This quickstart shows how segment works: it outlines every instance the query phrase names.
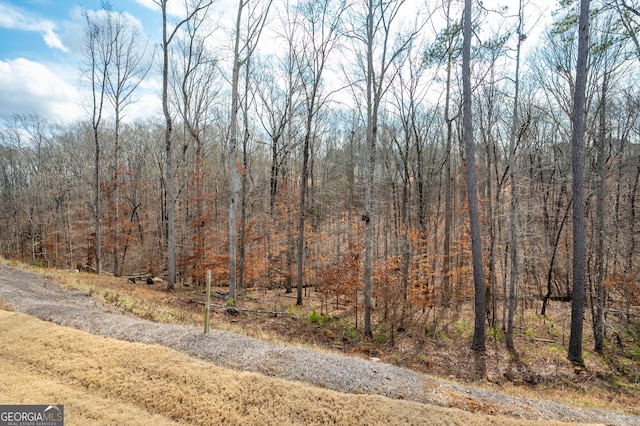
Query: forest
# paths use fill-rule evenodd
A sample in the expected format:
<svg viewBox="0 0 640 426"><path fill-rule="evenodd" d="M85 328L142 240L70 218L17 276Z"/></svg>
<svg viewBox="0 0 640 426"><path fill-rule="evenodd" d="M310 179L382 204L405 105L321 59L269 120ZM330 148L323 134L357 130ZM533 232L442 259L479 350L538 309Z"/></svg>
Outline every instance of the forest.
<svg viewBox="0 0 640 426"><path fill-rule="evenodd" d="M228 28L220 23L215 1L184 0L184 17L167 15L167 0L153 0L162 10L162 41L153 41L106 1L102 10L85 13L83 83L88 95L84 120L61 123L33 114L16 114L0 123L0 256L40 266L89 270L118 277L148 275L165 279L167 291L204 284L206 270L212 271L215 285L226 287L231 305L252 289L276 289L295 294L297 304L304 304L309 291L320 293L324 310L349 309L366 334L372 337L381 326L398 331L413 322L426 325L467 303L476 306L474 349L483 350L485 329L512 332L514 314L526 306L545 316L549 301L574 302L584 309L597 345L614 327L636 317L640 298L637 205L640 170L639 1L559 1L548 23L542 19L542 2L520 0L503 7L493 2L434 0L428 2L323 0L239 0ZM133 121L126 114L150 77L161 81L162 113ZM583 238L581 247L575 243L579 224Z"/></svg>

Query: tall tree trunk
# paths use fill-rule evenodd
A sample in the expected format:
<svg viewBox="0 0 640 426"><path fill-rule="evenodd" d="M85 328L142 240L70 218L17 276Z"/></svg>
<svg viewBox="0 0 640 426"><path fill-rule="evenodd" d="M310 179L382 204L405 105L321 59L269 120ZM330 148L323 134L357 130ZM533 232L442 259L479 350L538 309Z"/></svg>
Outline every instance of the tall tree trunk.
<svg viewBox="0 0 640 426"><path fill-rule="evenodd" d="M113 269L115 277L121 277L121 272L119 254L119 223L120 211L119 207L120 189L120 170L119 166L120 158L120 109L116 107L115 114L115 124L114 147L114 173L113 177L114 181L113 199L114 209L114 232L113 237L114 241L113 254Z"/></svg>
<svg viewBox="0 0 640 426"><path fill-rule="evenodd" d="M92 135L95 146L94 157L94 226L95 236L94 243L96 270L100 275L102 266L101 243L101 223L100 182L101 178L100 167L101 156L100 137L100 129L107 86L108 71L112 58L112 45L109 39L104 35L105 29L100 23L92 22L87 15L88 32L87 37L88 58L90 63L90 73L92 92ZM33 256L35 261L35 253Z"/></svg>
<svg viewBox="0 0 640 426"><path fill-rule="evenodd" d="M205 227L206 221L204 213L205 209L204 188L204 182L205 176L203 172L203 142L199 137L196 141L196 148L194 162L195 179L194 186L195 184L196 207L195 205L196 226L195 261L204 266L205 256ZM204 282L204 278L201 274L197 280L202 284Z"/></svg>
<svg viewBox="0 0 640 426"><path fill-rule="evenodd" d="M470 68L471 50L471 0L465 0L465 4L463 28L463 62L462 67L463 89L463 122L466 162L467 194L469 209L472 257L474 282L475 310L474 333L472 349L476 351L485 351L485 331L484 322L486 311L486 300L481 241L479 213L477 195L475 163L475 152L473 132L472 109L472 101Z"/></svg>
<svg viewBox="0 0 640 426"><path fill-rule="evenodd" d="M401 209L402 213L401 222L403 226L402 233L402 269L403 298L406 302L408 296L409 280L409 273L411 258L411 246L409 237L410 225L410 188L409 156L411 137L408 131L405 137L404 154L402 154L403 168L403 181Z"/></svg>
<svg viewBox="0 0 640 426"><path fill-rule="evenodd" d="M274 210L278 189L278 182L280 170L278 150L278 139L280 138L273 135L272 137L271 154L272 158L271 162L270 177L270 212L273 217L274 215Z"/></svg>
<svg viewBox="0 0 640 426"><path fill-rule="evenodd" d="M425 168L422 150L422 143L420 139L416 137L416 142L415 146L416 154L416 167L415 171L416 177L416 191L418 200L418 223L420 231L424 234L426 234L427 226L427 198L425 188L424 168Z"/></svg>
<svg viewBox="0 0 640 426"><path fill-rule="evenodd" d="M366 143L368 163L365 172L365 211L362 217L364 223L365 245L365 259L364 263L365 275L364 304L364 336L372 337L371 319L372 301L371 302L372 281L373 221L374 217L373 208L373 183L375 167L377 135L377 110L374 104L376 100L375 91L375 76L373 60L374 38L374 0L369 0L366 28L367 34L366 58L367 66L366 76L367 116Z"/></svg>
<svg viewBox="0 0 640 426"><path fill-rule="evenodd" d="M298 241L297 262L297 292L296 303L298 306L302 305L303 287L303 269L304 247L305 208L306 202L306 197L308 174L309 151L310 139L310 125L308 124L303 147L303 159L301 175L301 183L299 209ZM310 122L312 118L311 113L308 118L308 122Z"/></svg>
<svg viewBox="0 0 640 426"><path fill-rule="evenodd" d="M247 34L242 46L244 54L241 59L241 39L242 17L244 7L250 3L248 0L238 0L238 7L235 31L233 66L232 75L232 87L229 138L229 171L230 189L229 222L229 297L231 301L235 301L237 290L237 273L236 268L237 262L236 258L237 248L237 208L238 186L237 141L238 114L239 104L239 84L240 70L243 65L249 66L252 54L259 40L261 32L264 27L272 0L268 0L262 11L255 9L250 9L248 14L250 21L247 25Z"/></svg>
<svg viewBox="0 0 640 426"><path fill-rule="evenodd" d="M454 121L450 116L450 106L452 63L452 52L449 52L447 67L447 75L445 101L444 115L447 128L445 152L444 178L445 182L444 189L445 193L444 202L443 258L442 273L442 299L443 305L448 306L451 300L451 287L450 280L451 258L450 253L452 220L453 216L452 209L452 183L451 160L451 155L453 132L452 126Z"/></svg>
<svg viewBox="0 0 640 426"><path fill-rule="evenodd" d="M517 199L515 165L517 128L519 119L518 109L519 107L519 85L520 81L519 76L521 45L525 35L522 34L523 14L523 0L519 0L518 22L516 60L516 65L514 81L514 97L511 128L510 130L509 151L509 171L510 193L509 230L510 235L509 250L509 255L510 259L508 313L506 340L506 344L507 348L514 349L513 335L514 323L514 318L516 306L516 282L518 273L517 242Z"/></svg>
<svg viewBox="0 0 640 426"><path fill-rule="evenodd" d="M240 54L240 33L242 14L244 4L244 0L239 0L236 24L236 30L234 46L234 56L232 76L232 91L231 114L229 134L229 168L230 190L229 223L229 298L235 300L236 296L236 264L237 242L237 206L238 184L237 153L237 117L239 102L238 90L239 84L239 77L241 65Z"/></svg>
<svg viewBox="0 0 640 426"><path fill-rule="evenodd" d="M583 323L585 292L585 236L584 199L584 165L585 99L586 86L589 32L589 0L580 0L578 55L573 104L572 157L573 182L573 284L570 338L568 352L568 359L579 366L584 364L582 353Z"/></svg>
<svg viewBox="0 0 640 426"><path fill-rule="evenodd" d="M247 212L248 184L248 143L250 138L248 109L249 107L249 89L251 65L251 61L247 60L245 64L245 85L244 96L243 119L244 128L242 160L243 170L241 184L241 225L239 243L238 286L240 290L244 287L246 244Z"/></svg>
<svg viewBox="0 0 640 426"><path fill-rule="evenodd" d="M598 186L596 192L596 272L597 302L594 326L595 352L602 353L604 348L604 305L605 299L604 288L605 266L605 252L604 248L605 236L605 209L606 187L606 163L605 150L607 138L606 135L606 98L607 92L608 74L605 72L602 85L599 116L599 132L597 152L597 162Z"/></svg>
<svg viewBox="0 0 640 426"><path fill-rule="evenodd" d="M94 154L94 165L95 169L94 174L94 218L95 240L95 250L96 272L100 275L102 266L101 257L101 227L100 220L101 214L100 191L100 148L98 131L98 127L96 124L94 128L95 153Z"/></svg>
<svg viewBox="0 0 640 426"><path fill-rule="evenodd" d="M494 193L492 171L496 167L497 159L495 152L495 142L492 137L493 103L494 93L488 94L487 118L488 128L484 130L482 124L480 125L483 136L486 154L486 180L485 184L486 188L486 209L485 214L488 219L489 242L488 255L488 275L486 291L487 301L487 317L489 326L495 326L496 308L496 291L497 287L496 268L496 243L501 234L501 227L498 223L496 211L501 208L501 190L502 182L498 182L495 192L495 207L493 200ZM494 71L492 67L492 81ZM494 89L490 89L492 93ZM497 177L497 169L495 173Z"/></svg>
<svg viewBox="0 0 640 426"><path fill-rule="evenodd" d="M166 228L167 238L167 290L172 291L175 286L175 259L174 214L173 178L172 161L172 120L169 109L168 86L169 60L168 61L170 40L167 34L167 0L161 1L163 25L163 68L162 73L163 87L162 106L166 125L165 130L165 173L167 226Z"/></svg>

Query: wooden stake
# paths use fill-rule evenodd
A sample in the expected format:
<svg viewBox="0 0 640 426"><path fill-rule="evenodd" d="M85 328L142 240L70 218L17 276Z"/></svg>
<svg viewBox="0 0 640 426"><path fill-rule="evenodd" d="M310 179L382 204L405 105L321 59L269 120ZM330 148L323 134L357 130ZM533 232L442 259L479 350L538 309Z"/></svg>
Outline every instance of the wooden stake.
<svg viewBox="0 0 640 426"><path fill-rule="evenodd" d="M204 330L204 334L207 334L209 332L210 314L210 307L211 285L211 270L206 270L206 294L205 309Z"/></svg>

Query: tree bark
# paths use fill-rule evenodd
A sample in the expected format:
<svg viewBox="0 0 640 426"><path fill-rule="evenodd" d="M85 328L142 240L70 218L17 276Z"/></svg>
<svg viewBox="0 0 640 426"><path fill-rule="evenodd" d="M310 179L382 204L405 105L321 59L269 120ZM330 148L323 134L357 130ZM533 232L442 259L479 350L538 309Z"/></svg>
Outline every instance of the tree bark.
<svg viewBox="0 0 640 426"><path fill-rule="evenodd" d="M486 300L481 241L475 165L475 152L473 131L472 110L471 76L470 64L471 54L471 6L472 0L465 0L465 4L463 28L463 59L462 67L463 89L463 122L466 162L466 172L467 194L469 209L474 286L475 308L474 333L472 349L476 351L485 351L485 331L484 322L486 310Z"/></svg>
<svg viewBox="0 0 640 426"><path fill-rule="evenodd" d="M169 57L169 46L170 40L167 34L167 0L161 1L163 21L163 72L162 70L163 89L162 104L166 127L165 128L165 170L166 200L167 224L167 291L173 291L175 284L175 254L174 205L173 182L172 157L172 137L173 125L171 115L169 109L168 90Z"/></svg>
<svg viewBox="0 0 640 426"><path fill-rule="evenodd" d="M242 160L243 170L241 182L241 212L240 216L241 224L240 228L238 278L237 285L241 292L244 285L246 254L247 211L248 187L248 144L251 137L249 127L249 93L251 66L251 61L247 60L245 64L245 82L244 95L243 118L244 131L242 147Z"/></svg>
<svg viewBox="0 0 640 426"><path fill-rule="evenodd" d="M240 33L242 14L245 0L239 0L237 13L232 76L232 94L230 124L229 135L229 171L230 193L229 216L229 296L230 300L235 300L236 296L236 264L237 242L237 206L238 184L237 153L237 116L239 104L239 97L238 92L241 63L240 56Z"/></svg>
<svg viewBox="0 0 640 426"><path fill-rule="evenodd" d="M514 81L514 97L511 128L510 132L509 149L509 171L510 193L509 230L510 235L509 250L510 257L508 317L507 323L506 344L507 348L514 349L513 335L515 310L516 306L516 283L518 271L517 256L517 199L515 165L517 128L519 119L518 111L519 105L519 85L520 81L519 77L521 44L524 39L522 34L523 14L523 0L519 0L518 22L516 58L516 65Z"/></svg>
<svg viewBox="0 0 640 426"><path fill-rule="evenodd" d="M589 33L589 0L580 0L578 56L573 104L572 158L573 182L573 284L570 339L568 353L568 359L575 364L583 365L582 348L585 290L585 244L584 191L584 161L585 101Z"/></svg>
<svg viewBox="0 0 640 426"><path fill-rule="evenodd" d="M599 135L598 140L596 172L598 176L598 185L596 191L596 271L597 301L594 325L594 337L595 341L594 350L598 353L603 353L604 345L604 307L605 299L604 288L605 266L605 252L604 248L605 238L605 209L606 187L606 159L605 155L606 139L606 100L608 79L608 75L605 71L602 87L599 115Z"/></svg>
<svg viewBox="0 0 640 426"><path fill-rule="evenodd" d="M376 100L374 87L375 83L375 75L373 62L374 22L374 0L369 0L366 21L366 61L367 65L366 76L367 117L366 142L368 163L365 172L365 197L364 212L362 219L364 223L365 245L365 258L364 262L365 276L364 303L364 336L372 337L371 318L372 304L371 300L372 284L372 258L373 208L373 184L376 154L377 130L377 110L374 104Z"/></svg>

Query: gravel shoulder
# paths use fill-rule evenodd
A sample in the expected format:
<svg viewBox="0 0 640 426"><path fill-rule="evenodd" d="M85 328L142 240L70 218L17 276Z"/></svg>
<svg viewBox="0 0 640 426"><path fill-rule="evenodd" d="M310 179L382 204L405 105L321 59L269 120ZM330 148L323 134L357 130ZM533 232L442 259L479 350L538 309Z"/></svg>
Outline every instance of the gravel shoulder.
<svg viewBox="0 0 640 426"><path fill-rule="evenodd" d="M277 345L257 339L223 331L213 330L205 336L199 328L173 324L159 324L130 315L80 292L67 290L55 281L0 263L0 309L19 312L63 326L120 340L159 345L211 362L217 366L238 371L251 372L350 394L379 395L394 399L465 410L469 412L503 416L517 420L569 422L621 425L640 424L640 417L602 410L592 410L566 406L552 401L513 397L477 388L449 383L388 364L302 348Z"/></svg>

